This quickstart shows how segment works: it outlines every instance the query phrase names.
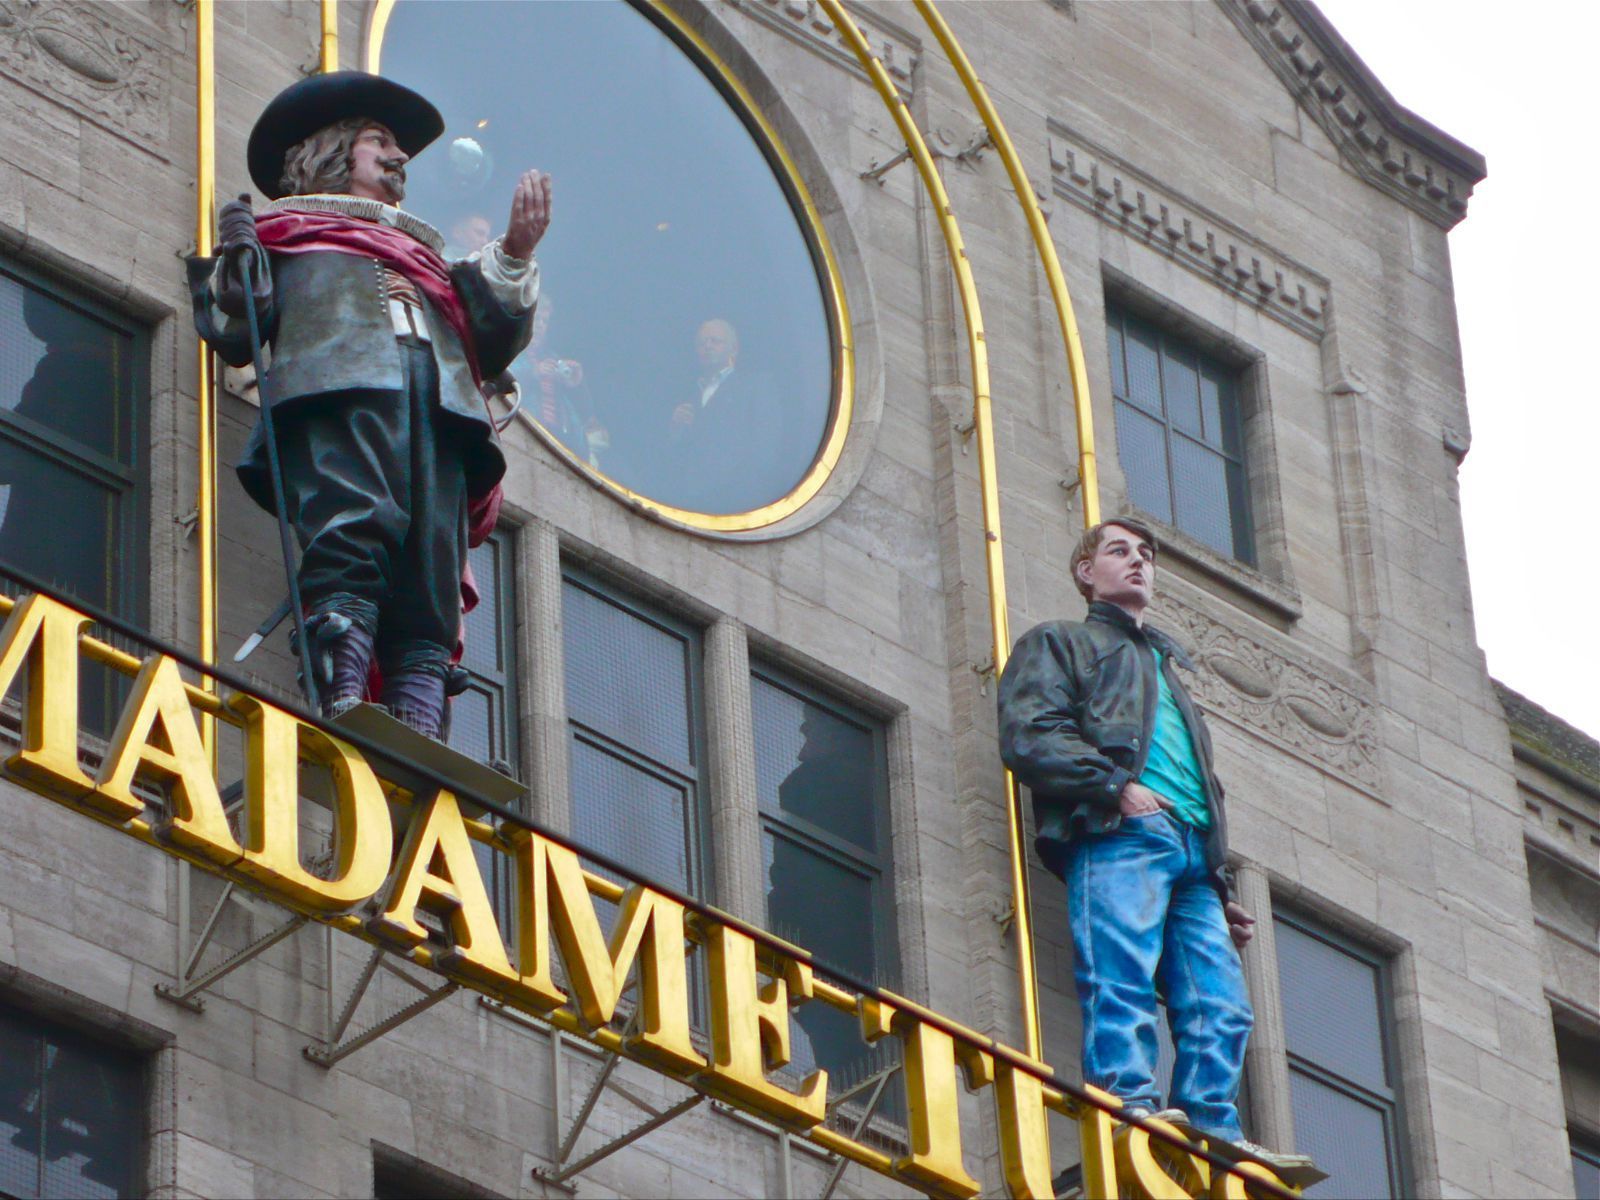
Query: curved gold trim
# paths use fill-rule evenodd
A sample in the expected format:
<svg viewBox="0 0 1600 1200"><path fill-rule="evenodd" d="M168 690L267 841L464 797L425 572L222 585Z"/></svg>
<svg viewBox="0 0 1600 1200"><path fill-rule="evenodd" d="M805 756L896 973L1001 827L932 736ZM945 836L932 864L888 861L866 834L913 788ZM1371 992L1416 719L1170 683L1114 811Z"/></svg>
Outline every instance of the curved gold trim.
<svg viewBox="0 0 1600 1200"><path fill-rule="evenodd" d="M1049 284L1066 353L1073 390L1079 448L1079 476L1083 501L1083 520L1086 529L1100 521L1099 491L1091 400L1080 335L1057 252L1013 142L987 92L958 41L931 0L913 1L946 53L990 133L1021 205Z"/></svg>
<svg viewBox="0 0 1600 1200"><path fill-rule="evenodd" d="M198 617L198 650L200 659L209 666L216 663L218 636L217 501L218 384L215 358L206 342L198 341L197 525L199 590ZM212 253L215 215L215 49L213 0L196 0L196 112L197 116L195 253L203 256ZM214 764L216 748L214 717L202 712L200 726L203 744ZM200 687L215 695L217 682L208 675L202 677Z"/></svg>
<svg viewBox="0 0 1600 1200"><path fill-rule="evenodd" d="M1003 668L1010 644L986 339L978 296L965 246L945 187L921 133L881 63L839 0L818 0L823 9L838 28L891 113L931 197L957 283L968 334L972 374L974 428L978 455L995 670ZM1026 1050L1030 1058L1042 1058L1042 1047L1026 859L1017 853L1023 834L1018 786L1008 770L1005 774L1012 879Z"/></svg>
<svg viewBox="0 0 1600 1200"><path fill-rule="evenodd" d="M816 497L840 461L854 414L855 363L848 304L838 263L818 209L798 165L747 88L701 36L662 0L640 0L641 15L656 21L725 96L737 103L736 112L756 126L751 131L770 167L781 170L781 180L792 202L798 201L802 228L818 262L830 331L837 357L829 427L811 467L790 492L775 502L743 513L709 514L668 505L636 491L589 465L551 436L540 439L570 467L641 513L674 525L701 532L731 534L758 531L790 517ZM366 60L368 72L379 73L382 42L397 0L375 0L367 35Z"/></svg>

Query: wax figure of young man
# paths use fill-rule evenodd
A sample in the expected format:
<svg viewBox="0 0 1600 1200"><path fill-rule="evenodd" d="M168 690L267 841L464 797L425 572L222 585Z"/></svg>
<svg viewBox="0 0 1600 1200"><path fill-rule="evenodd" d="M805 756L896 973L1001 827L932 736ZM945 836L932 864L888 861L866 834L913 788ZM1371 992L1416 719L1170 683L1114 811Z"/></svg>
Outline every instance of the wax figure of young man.
<svg viewBox="0 0 1600 1200"><path fill-rule="evenodd" d="M1209 734L1175 667L1193 668L1182 648L1143 619L1153 597L1157 540L1143 523L1122 517L1093 527L1081 537L1071 560L1072 579L1090 604L1085 621L1041 623L1020 639L1002 676L998 695L1001 758L1033 795L1040 857L1066 883L1080 1005L1084 1081L1114 1094L1139 1115L1158 1117L1280 1167L1310 1165L1305 1156L1277 1154L1243 1140L1236 1103L1253 1016L1238 951L1253 935L1254 919L1231 897L1225 871L1226 837L1222 787L1214 774ZM1158 994L1165 1000L1176 1056L1169 1107L1164 1108L1156 1083Z"/></svg>
<svg viewBox="0 0 1600 1200"><path fill-rule="evenodd" d="M342 71L301 79L270 102L250 134L247 159L254 184L273 201L256 214L247 196L222 207L218 257L188 261L197 328L228 364L251 362L241 263L253 263L259 328L272 353L261 395L272 409L284 479L287 513L302 549L299 579L324 715L336 717L366 697L370 677L381 673L381 699L401 721L429 737L441 736L447 682L458 647L463 606L474 601L465 553L493 530L505 465L480 388L528 345L539 284L533 252L549 224L551 199L549 177L531 170L517 180L506 234L458 262L446 263L439 232L397 206L405 195L405 164L443 132L442 116L425 98L384 78ZM274 509L263 425L258 423L237 473L248 494L269 512Z"/></svg>

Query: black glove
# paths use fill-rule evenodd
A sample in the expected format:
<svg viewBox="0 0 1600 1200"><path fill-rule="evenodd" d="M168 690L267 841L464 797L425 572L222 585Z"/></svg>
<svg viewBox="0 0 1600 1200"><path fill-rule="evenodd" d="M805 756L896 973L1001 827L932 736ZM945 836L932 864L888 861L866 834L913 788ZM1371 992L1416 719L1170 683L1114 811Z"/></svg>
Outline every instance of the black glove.
<svg viewBox="0 0 1600 1200"><path fill-rule="evenodd" d="M223 261L217 297L217 305L227 316L243 319L246 315L242 265L248 261L251 270L254 295L258 314L271 297L272 283L267 258L258 236L250 195L244 194L222 206L218 213L219 253Z"/></svg>

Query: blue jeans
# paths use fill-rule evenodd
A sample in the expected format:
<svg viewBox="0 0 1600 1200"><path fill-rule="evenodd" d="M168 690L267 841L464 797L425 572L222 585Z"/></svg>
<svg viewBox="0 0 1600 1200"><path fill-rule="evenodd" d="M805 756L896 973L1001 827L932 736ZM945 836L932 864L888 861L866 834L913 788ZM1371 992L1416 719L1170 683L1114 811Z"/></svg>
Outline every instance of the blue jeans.
<svg viewBox="0 0 1600 1200"><path fill-rule="evenodd" d="M1163 1108L1155 1077L1157 1061L1157 988L1165 999L1176 1058L1169 1103L1186 1111L1197 1131L1235 1142L1242 1137L1236 1103L1253 1015L1238 954L1230 939L1220 897L1207 875L1203 833L1165 813L1123 819L1120 828L1107 834L1081 834L1068 843L1065 875L1076 960L1076 985L1082 1013L1082 1048L1084 1081L1112 1093L1128 1104Z"/></svg>

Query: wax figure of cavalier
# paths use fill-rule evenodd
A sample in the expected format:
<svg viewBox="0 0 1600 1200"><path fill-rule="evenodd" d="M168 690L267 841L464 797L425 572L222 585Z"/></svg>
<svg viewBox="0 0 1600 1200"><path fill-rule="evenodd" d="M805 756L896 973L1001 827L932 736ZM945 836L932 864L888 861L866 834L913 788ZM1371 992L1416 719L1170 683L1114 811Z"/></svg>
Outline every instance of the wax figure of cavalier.
<svg viewBox="0 0 1600 1200"><path fill-rule="evenodd" d="M303 551L298 576L324 716L336 717L366 699L371 680L381 676L381 700L395 716L426 737L441 737L447 684L458 649L463 605L474 602L465 554L494 528L505 464L480 388L528 345L539 284L533 253L550 220L550 182L533 170L517 182L506 234L462 261L446 263L439 232L395 206L404 198L405 164L443 132L443 118L425 98L389 80L355 71L312 75L281 92L263 111L247 143L251 178L272 201L255 214L246 196L219 212L219 255L188 260L198 331L231 366L252 361L241 263L253 263L254 301L271 360L261 392L277 433L288 517ZM247 493L268 512L274 509L263 425L258 422L237 473Z"/></svg>
<svg viewBox="0 0 1600 1200"><path fill-rule="evenodd" d="M1066 882L1082 1028L1083 1080L1116 1096L1136 1115L1158 1118L1205 1137L1217 1153L1260 1160L1280 1171L1314 1169L1305 1155L1274 1152L1243 1139L1236 1103L1253 1016L1238 951L1252 938L1254 919L1229 894L1222 787L1213 770L1210 736L1175 667L1193 668L1183 649L1144 620L1153 595L1157 538L1138 520L1119 518L1096 525L1082 535L1070 562L1072 578L1089 605L1086 621L1046 621L1021 637L1002 675L998 697L1001 758L1034 796L1038 851L1045 865ZM1164 1107L1156 1079L1158 994L1164 998L1175 1052L1169 1107Z"/></svg>

